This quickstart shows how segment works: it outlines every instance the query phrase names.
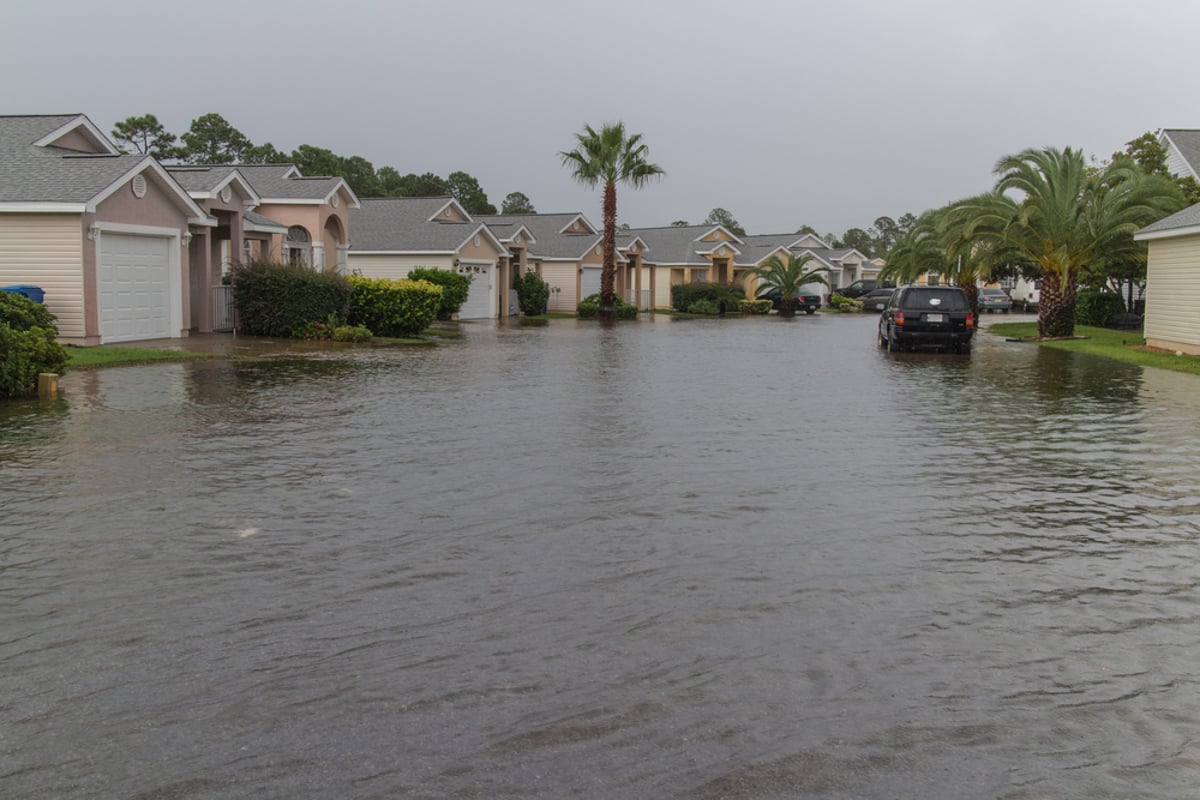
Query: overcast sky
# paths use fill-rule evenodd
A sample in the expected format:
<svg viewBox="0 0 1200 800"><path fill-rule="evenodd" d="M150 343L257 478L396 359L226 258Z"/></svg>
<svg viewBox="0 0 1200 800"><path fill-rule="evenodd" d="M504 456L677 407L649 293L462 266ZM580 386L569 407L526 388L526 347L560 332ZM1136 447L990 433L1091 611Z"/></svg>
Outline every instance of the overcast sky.
<svg viewBox="0 0 1200 800"><path fill-rule="evenodd" d="M819 3L796 0L681 0L384 2L289 0L285 2L8 0L0 59L1 114L85 112L105 133L125 117L151 113L178 135L199 115L216 111L257 144L269 142L285 152L307 143L408 173L468 171L498 207L508 192L523 191L541 212L581 211L600 224L600 194L575 185L558 157L584 125L620 120L643 138L668 177L639 191L618 189L619 220L637 227L701 221L713 207L725 207L751 233L789 232L806 223L824 233L869 226L878 217L915 213L991 188L996 159L1027 147L1072 146L1104 159L1130 139L1161 127L1200 127L1194 48L1200 5L1189 0L829 0Z"/></svg>

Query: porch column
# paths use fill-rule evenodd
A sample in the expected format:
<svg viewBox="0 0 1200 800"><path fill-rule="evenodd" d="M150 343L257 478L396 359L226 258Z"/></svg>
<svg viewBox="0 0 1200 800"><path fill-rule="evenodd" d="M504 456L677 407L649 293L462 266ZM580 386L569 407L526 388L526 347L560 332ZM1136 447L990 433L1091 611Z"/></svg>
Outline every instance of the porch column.
<svg viewBox="0 0 1200 800"><path fill-rule="evenodd" d="M319 272L325 272L325 263L324 244L320 241L313 241L311 245L312 263L312 268Z"/></svg>

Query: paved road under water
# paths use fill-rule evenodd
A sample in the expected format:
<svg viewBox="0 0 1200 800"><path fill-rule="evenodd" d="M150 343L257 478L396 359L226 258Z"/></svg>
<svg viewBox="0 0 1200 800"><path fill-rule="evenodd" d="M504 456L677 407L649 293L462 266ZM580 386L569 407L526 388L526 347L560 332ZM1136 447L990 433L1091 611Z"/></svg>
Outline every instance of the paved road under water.
<svg viewBox="0 0 1200 800"><path fill-rule="evenodd" d="M527 327L470 326L464 339L416 349L358 349L331 357L145 366L66 375L61 402L0 404L0 796L30 798L792 798L1184 798L1200 793L1200 594L1200 380L981 337L971 357L879 353L869 317L819 316L794 320L644 321L609 329L568 320Z"/></svg>

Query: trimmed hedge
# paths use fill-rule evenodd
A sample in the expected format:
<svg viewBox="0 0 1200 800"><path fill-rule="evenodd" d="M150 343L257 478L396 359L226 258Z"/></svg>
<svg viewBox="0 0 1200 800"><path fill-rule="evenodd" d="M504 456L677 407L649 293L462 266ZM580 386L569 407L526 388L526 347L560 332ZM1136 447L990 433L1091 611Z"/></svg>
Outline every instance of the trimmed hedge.
<svg viewBox="0 0 1200 800"><path fill-rule="evenodd" d="M15 293L0 292L0 395L7 398L37 394L38 373L62 373L65 369L69 356L64 348L56 342L57 332L54 317L44 306Z"/></svg>
<svg viewBox="0 0 1200 800"><path fill-rule="evenodd" d="M768 314L771 310L773 305L771 299L756 299L754 300L746 299L739 300L738 311L745 314Z"/></svg>
<svg viewBox="0 0 1200 800"><path fill-rule="evenodd" d="M353 276L348 281L353 290L350 302L348 324L364 326L378 336L403 337L417 335L437 318L442 299L443 287L425 280L400 280L376 279Z"/></svg>
<svg viewBox="0 0 1200 800"><path fill-rule="evenodd" d="M345 320L349 310L351 290L348 280L340 275L316 272L306 267L261 261L254 261L232 267L231 276L240 328L247 334L277 337L290 337L312 323L329 321L331 317L338 321Z"/></svg>
<svg viewBox="0 0 1200 800"><path fill-rule="evenodd" d="M578 304L577 312L581 319L593 319L599 314L600 297L598 293L589 296ZM637 318L638 312L636 305L627 303L614 296L615 308L618 320L629 320Z"/></svg>
<svg viewBox="0 0 1200 800"><path fill-rule="evenodd" d="M863 303L857 299L849 298L835 292L831 295L830 306L834 308L840 313L850 313L861 312L863 309Z"/></svg>
<svg viewBox="0 0 1200 800"><path fill-rule="evenodd" d="M544 314L547 306L549 294L549 284L539 276L535 271L529 270L518 279L517 288L521 314L532 316Z"/></svg>
<svg viewBox="0 0 1200 800"><path fill-rule="evenodd" d="M709 282L697 282L671 286L671 302L674 309L681 312L688 312L696 302L703 300L709 301L718 307L723 300L729 310L738 308L741 301L746 299L744 291L721 284Z"/></svg>
<svg viewBox="0 0 1200 800"><path fill-rule="evenodd" d="M421 267L410 271L407 276L409 280L423 280L441 286L443 290L437 314L437 320L450 320L453 314L458 313L468 296L471 283L474 276L461 274L449 270Z"/></svg>
<svg viewBox="0 0 1200 800"><path fill-rule="evenodd" d="M1077 292L1075 310L1075 324L1103 327L1111 325L1115 316L1126 311L1123 299L1116 293L1084 289Z"/></svg>

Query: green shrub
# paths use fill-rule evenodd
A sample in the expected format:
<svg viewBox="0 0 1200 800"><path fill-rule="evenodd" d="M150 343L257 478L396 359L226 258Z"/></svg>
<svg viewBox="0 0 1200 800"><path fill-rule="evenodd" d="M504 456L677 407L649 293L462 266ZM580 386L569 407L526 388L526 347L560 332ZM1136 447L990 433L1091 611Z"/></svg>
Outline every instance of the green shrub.
<svg viewBox="0 0 1200 800"><path fill-rule="evenodd" d="M346 325L335 327L332 337L334 341L359 343L372 341L373 336L372 331L361 325L354 326Z"/></svg>
<svg viewBox="0 0 1200 800"><path fill-rule="evenodd" d="M701 299L694 301L687 309L685 313L701 315L717 315L721 312L719 304L709 299Z"/></svg>
<svg viewBox="0 0 1200 800"><path fill-rule="evenodd" d="M724 300L728 309L736 309L741 300L745 300L745 294L742 290L721 284L708 282L698 282L694 283L678 284L671 287L672 306L676 311L686 312L696 301L705 300L710 301L719 307L720 303Z"/></svg>
<svg viewBox="0 0 1200 800"><path fill-rule="evenodd" d="M535 316L544 313L547 306L549 294L549 285L535 272L530 270L519 278L517 288L521 314Z"/></svg>
<svg viewBox="0 0 1200 800"><path fill-rule="evenodd" d="M577 311L580 318L587 319L593 319L599 314L600 297L598 293L589 296L578 304ZM637 319L638 311L636 305L623 302L619 297L614 297L617 318L621 320Z"/></svg>
<svg viewBox="0 0 1200 800"><path fill-rule="evenodd" d="M1076 294L1075 317L1076 324L1102 327L1110 325L1115 315L1125 312L1124 300L1117 294L1111 292L1083 289Z"/></svg>
<svg viewBox="0 0 1200 800"><path fill-rule="evenodd" d="M350 303L349 324L363 326L380 336L397 337L413 336L419 333L437 318L442 299L443 287L424 280L402 280L374 279L355 276L348 279L353 289Z"/></svg>
<svg viewBox="0 0 1200 800"><path fill-rule="evenodd" d="M28 330L35 327L44 328L49 328L56 331L55 318L44 305L33 301L23 295L9 292L0 292L0 320L16 330Z"/></svg>
<svg viewBox="0 0 1200 800"><path fill-rule="evenodd" d="M858 300L846 297L835 292L831 297L830 304L836 310L841 313L850 313L861 312L863 308L863 303Z"/></svg>
<svg viewBox="0 0 1200 800"><path fill-rule="evenodd" d="M64 348L56 342L56 330L51 327L32 327L25 329L15 328L0 320L0 396L13 397L37 394L38 373L62 373L69 357Z"/></svg>
<svg viewBox="0 0 1200 800"><path fill-rule="evenodd" d="M739 300L738 308L739 312L746 314L768 314L772 308L772 301L768 299L758 299L754 300L746 299Z"/></svg>
<svg viewBox="0 0 1200 800"><path fill-rule="evenodd" d="M310 322L298 328L293 329L292 334L292 338L301 339L309 341L329 341L333 339L333 332L336 326L325 322Z"/></svg>
<svg viewBox="0 0 1200 800"><path fill-rule="evenodd" d="M458 313L468 296L471 282L474 276L461 274L448 270L422 267L409 271L408 280L424 280L442 287L443 291L436 318L440 320L450 320L453 314Z"/></svg>
<svg viewBox="0 0 1200 800"><path fill-rule="evenodd" d="M233 266L231 273L240 328L250 335L289 337L310 323L329 320L331 315L339 321L347 317L351 290L347 279L340 275L316 272L306 267L261 261L253 261L246 264Z"/></svg>

